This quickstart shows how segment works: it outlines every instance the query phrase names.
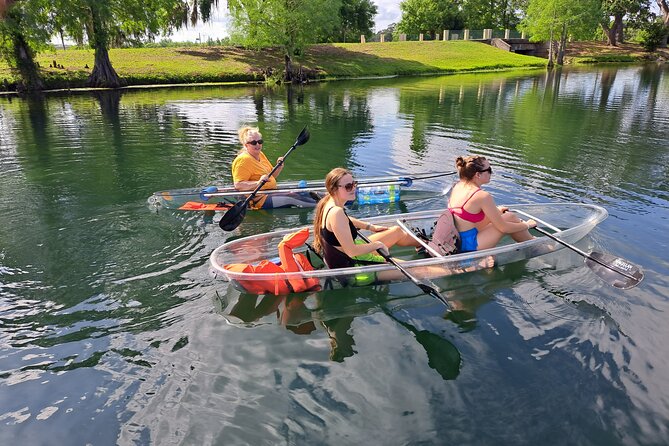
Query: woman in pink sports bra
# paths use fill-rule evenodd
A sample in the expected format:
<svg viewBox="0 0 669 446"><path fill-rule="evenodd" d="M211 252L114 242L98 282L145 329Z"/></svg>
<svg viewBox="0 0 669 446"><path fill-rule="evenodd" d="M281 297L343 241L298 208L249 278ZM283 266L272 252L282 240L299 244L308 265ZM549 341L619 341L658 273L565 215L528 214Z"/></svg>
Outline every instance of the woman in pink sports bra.
<svg viewBox="0 0 669 446"><path fill-rule="evenodd" d="M536 226L536 222L532 219L524 221L504 207L498 207L489 193L481 189L482 185L486 184L491 181L492 169L485 157L476 155L456 158L456 166L461 180L452 188L448 206L454 217L455 224L460 234L461 240L460 252L465 252L491 248L495 246L505 234L509 234L517 243L535 238L529 233L529 229Z"/></svg>

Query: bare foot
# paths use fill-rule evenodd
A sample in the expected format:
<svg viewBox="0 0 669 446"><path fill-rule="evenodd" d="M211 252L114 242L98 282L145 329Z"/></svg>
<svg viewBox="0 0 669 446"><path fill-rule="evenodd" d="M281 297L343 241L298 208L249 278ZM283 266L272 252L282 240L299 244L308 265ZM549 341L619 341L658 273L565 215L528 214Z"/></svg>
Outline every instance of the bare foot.
<svg viewBox="0 0 669 446"><path fill-rule="evenodd" d="M487 256L477 261L479 262L474 264L470 262L464 261L463 264L470 263L470 264L461 269L461 272L470 272L479 270L492 268L494 265L494 256Z"/></svg>

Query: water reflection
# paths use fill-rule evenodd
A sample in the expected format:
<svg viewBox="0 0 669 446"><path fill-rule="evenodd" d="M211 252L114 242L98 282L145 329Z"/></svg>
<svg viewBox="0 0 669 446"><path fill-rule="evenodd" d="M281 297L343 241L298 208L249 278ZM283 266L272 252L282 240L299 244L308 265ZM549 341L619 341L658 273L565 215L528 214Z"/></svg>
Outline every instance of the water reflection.
<svg viewBox="0 0 669 446"><path fill-rule="evenodd" d="M423 347L427 355L429 367L435 370L446 380L455 379L459 373L461 362L460 354L455 346L443 337L424 329L418 329L408 321L399 319L395 312L389 309L385 303L389 296L389 288L378 286L365 291L365 298L371 300L362 305L356 303L349 290L338 290L307 295L303 294L291 296L255 295L241 293L228 305L219 297L222 306L219 310L227 317L233 317L247 324L258 323L267 316L275 316L277 322L294 333L308 336L320 326L328 335L330 346L329 358L333 361L342 362L356 353L351 324L362 309L367 313L375 309L380 310L391 319L413 334L415 341ZM462 310L451 314L450 319L463 323L470 324L469 315ZM310 304L316 308L310 308L304 303L307 299L311 300Z"/></svg>
<svg viewBox="0 0 669 446"><path fill-rule="evenodd" d="M521 435L530 444L553 438L580 444L663 443L667 424L666 353L669 265L666 260L669 199L669 92L666 66L632 67L321 83L289 91L261 87L193 88L0 99L0 286L2 438L6 443L30 435L36 442L203 443L363 442L371 437L387 443L438 443L452 439L471 444L512 443ZM249 213L238 231L227 235L195 214L147 211L144 200L151 192L229 180L230 165L239 148L235 133L241 121L257 123L268 137L269 159L282 155L307 123L313 138L293 153L282 175L286 179L322 178L335 165L350 167L357 175L400 174L450 169L457 154L482 153L497 165L491 191L498 202L576 201L605 204L611 215L580 247L623 254L647 271L643 285L624 293L601 284L579 258L563 253L494 269L491 273L446 278L444 287L460 309L444 317L443 307L408 284L258 301L208 277L208 254L227 239L311 223L311 211ZM443 197L385 207L366 206L351 211L358 216L439 208ZM570 435L564 440L564 423L570 423ZM210 299L219 292L224 303Z"/></svg>

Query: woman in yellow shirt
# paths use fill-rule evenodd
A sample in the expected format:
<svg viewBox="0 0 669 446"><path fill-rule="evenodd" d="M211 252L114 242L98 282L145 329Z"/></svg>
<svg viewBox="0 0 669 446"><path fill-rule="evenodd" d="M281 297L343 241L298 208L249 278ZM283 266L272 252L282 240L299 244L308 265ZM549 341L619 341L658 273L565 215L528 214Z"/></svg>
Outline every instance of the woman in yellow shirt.
<svg viewBox="0 0 669 446"><path fill-rule="evenodd" d="M238 130L239 139L243 147L232 164L232 172L234 187L240 191L251 191L257 188L263 180L268 180L260 189L277 189L277 178L283 168L283 157L279 157L276 162L281 164L271 176L268 175L274 167L263 152L263 140L259 129L255 127L245 126ZM267 195L258 194L251 202L249 206L255 209L265 208L300 207L315 207L317 201L307 193L286 192Z"/></svg>

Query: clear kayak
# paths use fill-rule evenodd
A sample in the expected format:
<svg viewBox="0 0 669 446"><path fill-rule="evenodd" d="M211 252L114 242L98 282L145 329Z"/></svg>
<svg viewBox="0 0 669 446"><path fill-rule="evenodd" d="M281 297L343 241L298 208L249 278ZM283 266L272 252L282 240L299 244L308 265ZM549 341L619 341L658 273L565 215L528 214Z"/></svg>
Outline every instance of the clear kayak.
<svg viewBox="0 0 669 446"><path fill-rule="evenodd" d="M228 264L256 264L264 260L278 261L277 247L284 237L304 228L297 228L245 237L225 243L213 251L210 257L211 268L214 275L230 282L242 291L254 293L252 284L257 281L273 282L306 280L313 284L316 280L322 289L333 288L361 282L361 278L375 277L374 284L407 281L403 274L388 274L383 272L397 271L393 265L387 263L374 265L335 269L327 269L313 253L307 256L316 269L293 272L251 273L225 269ZM506 236L496 248L441 257L432 257L416 253L415 248L392 248L391 256L403 260L402 267L416 277L432 279L515 262L543 255L562 249L563 245L546 236L539 236L532 240L516 243ZM524 218L534 218L542 228L547 228L554 236L567 243L572 244L580 240L609 215L603 207L589 204L565 203L514 204L506 207L522 214ZM404 226L430 235L435 222L443 210L425 211L376 217L365 220L378 225L393 225L399 222ZM306 244L293 251L307 255L313 237L311 233Z"/></svg>
<svg viewBox="0 0 669 446"><path fill-rule="evenodd" d="M426 180L444 177L455 174L455 172L428 172L430 173L399 175L395 176L382 176L357 178L358 183L356 203L360 205L369 204L390 203L402 200L411 200L428 198L444 194L444 190L432 190L420 188L414 183ZM180 189L154 192L148 199L149 206L154 210L165 209L174 209L198 211L225 211L237 202L245 199L249 193L242 193L231 186L214 185L200 188ZM266 195L275 197L284 196L293 196L297 198L294 202L298 203L295 207L314 207L318 201L327 191L323 180L308 181L302 180L290 182L279 182L277 189L265 190L260 190L256 196Z"/></svg>

